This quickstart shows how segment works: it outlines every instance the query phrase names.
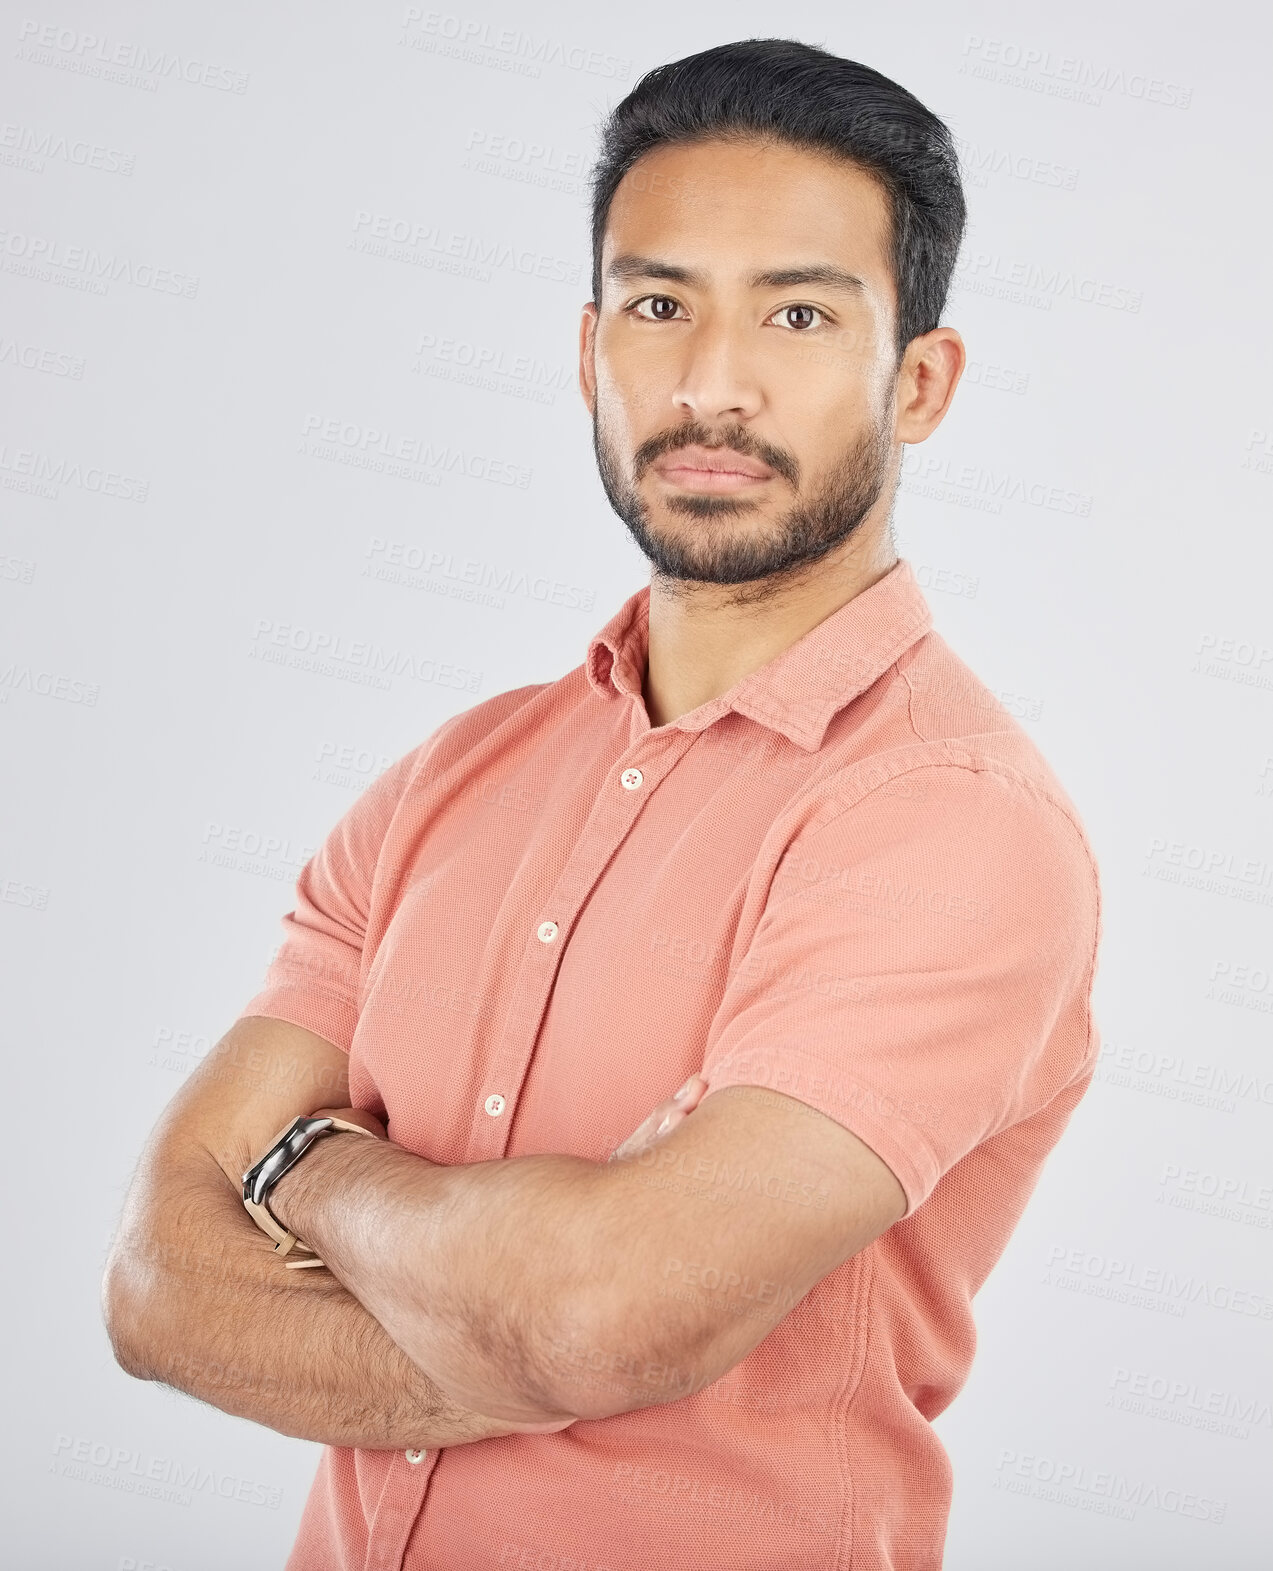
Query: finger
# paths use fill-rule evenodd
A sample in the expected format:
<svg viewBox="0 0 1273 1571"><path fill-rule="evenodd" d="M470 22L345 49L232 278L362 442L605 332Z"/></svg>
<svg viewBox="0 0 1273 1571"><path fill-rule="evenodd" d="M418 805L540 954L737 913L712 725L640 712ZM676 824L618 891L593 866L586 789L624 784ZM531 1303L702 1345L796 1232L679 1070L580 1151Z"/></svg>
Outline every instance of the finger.
<svg viewBox="0 0 1273 1571"><path fill-rule="evenodd" d="M610 1160L616 1160L633 1157L655 1138L654 1132L666 1111L668 1104L663 1104L657 1108L611 1153Z"/></svg>
<svg viewBox="0 0 1273 1571"><path fill-rule="evenodd" d="M707 1089L707 1080L701 1073L695 1072L673 1095L672 1102L685 1111L689 1111L698 1105Z"/></svg>
<svg viewBox="0 0 1273 1571"><path fill-rule="evenodd" d="M684 1083L670 1099L660 1104L650 1116L649 1122L654 1123L653 1136L657 1138L677 1126L684 1116L696 1108L706 1090L706 1079L696 1074Z"/></svg>
<svg viewBox="0 0 1273 1571"><path fill-rule="evenodd" d="M632 1158L678 1126L690 1112L696 1108L706 1091L708 1084L702 1075L694 1074L673 1096L657 1106L638 1127L611 1155L609 1160Z"/></svg>

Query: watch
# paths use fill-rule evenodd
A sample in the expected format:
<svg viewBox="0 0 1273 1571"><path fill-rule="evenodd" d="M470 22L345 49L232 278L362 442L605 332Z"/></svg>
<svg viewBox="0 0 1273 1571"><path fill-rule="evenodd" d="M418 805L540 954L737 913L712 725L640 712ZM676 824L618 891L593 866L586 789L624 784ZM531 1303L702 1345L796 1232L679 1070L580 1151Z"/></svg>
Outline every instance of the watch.
<svg viewBox="0 0 1273 1571"><path fill-rule="evenodd" d="M288 1254L294 1247L313 1258L287 1260L287 1268L324 1267L324 1263L313 1250L280 1222L268 1208L267 1197L270 1189L284 1173L292 1167L317 1139L326 1134L338 1131L348 1131L376 1138L373 1132L358 1124L332 1116L301 1116L293 1119L275 1138L263 1156L244 1173L242 1194L245 1207L258 1226L276 1241L274 1252L281 1257Z"/></svg>

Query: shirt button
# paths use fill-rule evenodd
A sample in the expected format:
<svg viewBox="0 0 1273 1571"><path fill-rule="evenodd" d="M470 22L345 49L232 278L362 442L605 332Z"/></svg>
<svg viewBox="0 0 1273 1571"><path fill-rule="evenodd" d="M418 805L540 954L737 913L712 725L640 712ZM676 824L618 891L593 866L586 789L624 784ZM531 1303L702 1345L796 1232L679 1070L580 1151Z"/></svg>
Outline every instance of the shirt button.
<svg viewBox="0 0 1273 1571"><path fill-rule="evenodd" d="M629 768L621 775L621 783L627 790L636 790L643 784L643 772L637 768Z"/></svg>
<svg viewBox="0 0 1273 1571"><path fill-rule="evenodd" d="M422 1462L427 1456L427 1451L413 1448L407 1448L404 1453L409 1463L418 1464Z"/></svg>
<svg viewBox="0 0 1273 1571"><path fill-rule="evenodd" d="M548 943L555 938L559 930L557 924L552 921L546 921L538 927L537 935L541 942Z"/></svg>
<svg viewBox="0 0 1273 1571"><path fill-rule="evenodd" d="M489 1096L485 1099L484 1107L487 1114L493 1117L500 1116L506 1104L505 1099L502 1095L496 1093Z"/></svg>

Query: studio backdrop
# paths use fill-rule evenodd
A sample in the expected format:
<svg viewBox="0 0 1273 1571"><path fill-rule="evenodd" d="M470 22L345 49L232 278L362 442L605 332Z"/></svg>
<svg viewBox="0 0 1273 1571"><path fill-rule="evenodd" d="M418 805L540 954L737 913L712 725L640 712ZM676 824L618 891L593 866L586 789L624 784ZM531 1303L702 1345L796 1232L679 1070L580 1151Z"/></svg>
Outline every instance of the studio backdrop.
<svg viewBox="0 0 1273 1571"><path fill-rule="evenodd" d="M736 37L788 35L867 63L911 89L956 132L972 216L945 320L964 335L970 360L950 414L930 441L905 451L896 530L943 634L1037 742L1082 813L1101 870L1105 928L1094 1004L1102 1045L1096 1076L977 1305L980 1346L970 1382L937 1424L956 1475L946 1563L954 1571L1247 1571L1267 1562L1273 1426L1273 545L1273 393L1269 381L1268 15L1253 4L999 4L644 6L339 3L181 7L32 0L3 8L0 55L0 922L10 1150L3 1560L21 1571L266 1571L284 1562L321 1450L127 1375L114 1362L98 1303L102 1271L136 1159L160 1111L260 985L301 867L359 792L460 709L579 665L589 639L649 572L601 490L576 375L579 312L590 292L586 183L599 119L651 66Z"/></svg>

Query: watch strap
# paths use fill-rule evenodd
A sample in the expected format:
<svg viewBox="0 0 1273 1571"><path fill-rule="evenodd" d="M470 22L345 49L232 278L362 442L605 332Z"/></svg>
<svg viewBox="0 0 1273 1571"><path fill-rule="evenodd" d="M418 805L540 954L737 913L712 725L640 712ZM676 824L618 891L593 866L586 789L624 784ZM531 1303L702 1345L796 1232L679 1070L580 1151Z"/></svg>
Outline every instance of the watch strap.
<svg viewBox="0 0 1273 1571"><path fill-rule="evenodd" d="M319 1258L314 1250L278 1221L264 1203L257 1203L245 1196L243 1200L245 1208L261 1230L276 1241L274 1253L283 1258L294 1250L303 1252L311 1258L296 1258L286 1261L287 1268L325 1267L325 1263ZM329 1127L314 1134L311 1144L334 1131L346 1131L377 1138L372 1131L359 1124L330 1115L324 1115L329 1121ZM280 1142L296 1121L294 1117L276 1133L265 1149L267 1153Z"/></svg>

